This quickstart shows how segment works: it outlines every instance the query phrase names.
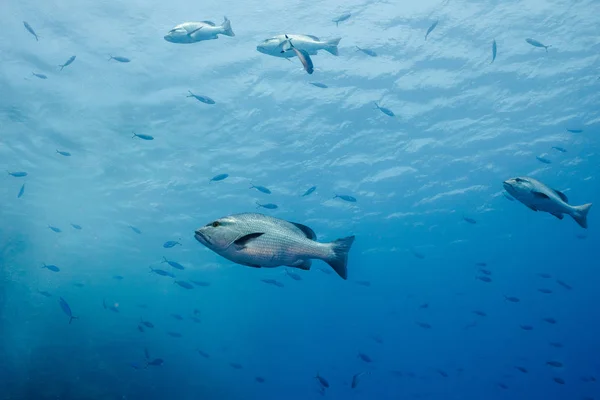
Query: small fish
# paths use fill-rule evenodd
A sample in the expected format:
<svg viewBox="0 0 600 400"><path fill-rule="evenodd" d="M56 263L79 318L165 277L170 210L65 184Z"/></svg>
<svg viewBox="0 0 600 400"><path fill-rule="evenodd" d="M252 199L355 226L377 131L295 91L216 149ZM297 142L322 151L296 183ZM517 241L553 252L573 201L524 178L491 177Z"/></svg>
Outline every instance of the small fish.
<svg viewBox="0 0 600 400"><path fill-rule="evenodd" d="M502 383L498 383L498 386L503 389L508 389L508 386L506 384Z"/></svg>
<svg viewBox="0 0 600 400"><path fill-rule="evenodd" d="M161 269L154 269L151 267L149 267L151 271L149 272L151 273L155 273L158 275L163 276L167 276L173 278L175 278L175 275L172 273L168 271L165 271Z"/></svg>
<svg viewBox="0 0 600 400"><path fill-rule="evenodd" d="M575 235L578 239L582 239L582 240L587 238L587 234L583 233L579 233Z"/></svg>
<svg viewBox="0 0 600 400"><path fill-rule="evenodd" d="M354 389L358 386L360 376L361 376L366 372L361 372L354 375L353 375L351 383L351 388Z"/></svg>
<svg viewBox="0 0 600 400"><path fill-rule="evenodd" d="M477 224L477 221L474 219L469 217L463 216L463 220L470 224Z"/></svg>
<svg viewBox="0 0 600 400"><path fill-rule="evenodd" d="M538 273L537 275L542 278L547 279L552 277L552 275L548 273Z"/></svg>
<svg viewBox="0 0 600 400"><path fill-rule="evenodd" d="M486 276L477 276L476 279L478 279L484 282L488 283L492 282L492 279L490 277Z"/></svg>
<svg viewBox="0 0 600 400"><path fill-rule="evenodd" d="M516 369L523 373L528 373L528 370L526 368L519 366L515 366Z"/></svg>
<svg viewBox="0 0 600 400"><path fill-rule="evenodd" d="M335 56L338 56L338 45L341 39L337 38L322 41L317 37L312 35L292 34L280 34L265 40L256 47L257 51L264 54L277 57L286 58L291 58L297 55L291 50L290 41L293 41L294 47L299 50L303 50L310 55L317 55L319 50L324 50Z"/></svg>
<svg viewBox="0 0 600 400"><path fill-rule="evenodd" d="M121 63L129 63L131 60L129 58L121 56L115 56L109 55L110 59L109 57L108 61L113 60L117 61Z"/></svg>
<svg viewBox="0 0 600 400"><path fill-rule="evenodd" d="M54 265L50 265L42 264L44 265L40 268L45 268L49 270L54 272L58 272L60 271L59 267L58 267Z"/></svg>
<svg viewBox="0 0 600 400"><path fill-rule="evenodd" d="M181 315L177 314L171 314L172 317L176 319L181 321L182 319L183 321L183 317Z"/></svg>
<svg viewBox="0 0 600 400"><path fill-rule="evenodd" d="M61 233L62 231L61 229L53 226L48 225L48 228L52 230L53 232L57 233Z"/></svg>
<svg viewBox="0 0 600 400"><path fill-rule="evenodd" d="M428 29L425 36L425 40L427 40L428 37L431 32L435 29L438 24L439 20L436 20Z"/></svg>
<svg viewBox="0 0 600 400"><path fill-rule="evenodd" d="M319 88L328 88L328 86L326 84L318 82L309 82L310 84Z"/></svg>
<svg viewBox="0 0 600 400"><path fill-rule="evenodd" d="M540 156L536 156L536 159L541 162L545 164L551 164L552 162L552 161L546 158Z"/></svg>
<svg viewBox="0 0 600 400"><path fill-rule="evenodd" d="M313 186L311 187L305 191L305 193L301 196L303 197L307 196L311 194L315 191L317 187L315 186Z"/></svg>
<svg viewBox="0 0 600 400"><path fill-rule="evenodd" d="M488 315L483 311L477 310L476 310L474 311L473 312L473 313L479 316L480 316L484 317Z"/></svg>
<svg viewBox="0 0 600 400"><path fill-rule="evenodd" d="M112 278L116 280L122 280L125 278L122 276L118 275L114 275Z"/></svg>
<svg viewBox="0 0 600 400"><path fill-rule="evenodd" d="M480 268L479 271L484 274L490 276L488 275L492 275L492 271L488 270L489 269Z"/></svg>
<svg viewBox="0 0 600 400"><path fill-rule="evenodd" d="M140 319L141 324L146 327L149 328L153 328L155 327L153 323L149 321L145 321L142 319Z"/></svg>
<svg viewBox="0 0 600 400"><path fill-rule="evenodd" d="M549 345L556 348L562 348L563 346L563 344L559 342L550 342Z"/></svg>
<svg viewBox="0 0 600 400"><path fill-rule="evenodd" d="M439 374L443 377L448 377L448 373L441 369L436 369L436 372Z"/></svg>
<svg viewBox="0 0 600 400"><path fill-rule="evenodd" d="M539 288L538 291L545 294L550 294L554 292L550 289L544 288Z"/></svg>
<svg viewBox="0 0 600 400"><path fill-rule="evenodd" d="M28 175L28 173L26 172L21 171L13 172L7 171L10 176L17 177L24 177Z"/></svg>
<svg viewBox="0 0 600 400"><path fill-rule="evenodd" d="M109 307L108 305L108 309L116 313L119 313L119 310L117 305L112 305L112 303Z"/></svg>
<svg viewBox="0 0 600 400"><path fill-rule="evenodd" d="M190 94L185 97L192 97L201 102L207 104L212 105L217 103L211 98L207 96L199 95L197 95L195 94L190 91L188 91L189 93Z"/></svg>
<svg viewBox="0 0 600 400"><path fill-rule="evenodd" d="M566 129L568 132L573 133L581 133L584 131L581 129Z"/></svg>
<svg viewBox="0 0 600 400"><path fill-rule="evenodd" d="M236 36L231 27L231 21L225 16L222 25L217 25L211 21L187 22L177 25L164 36L164 40L176 44L189 44L196 43L201 41L218 39L218 35L223 35L232 37Z"/></svg>
<svg viewBox="0 0 600 400"><path fill-rule="evenodd" d="M135 233L140 234L142 233L139 229L133 226L129 225L130 229L135 232Z"/></svg>
<svg viewBox="0 0 600 400"><path fill-rule="evenodd" d="M504 188L514 197L527 207L534 211L541 211L549 213L559 219L563 219L564 214L570 215L582 228L587 228L587 215L593 203L586 204L579 206L573 206L569 204L567 196L563 193L546 185L538 180L528 177L518 177L507 180L503 182Z"/></svg>
<svg viewBox="0 0 600 400"><path fill-rule="evenodd" d="M42 291L38 290L37 292L42 295L46 297L52 297L52 293L51 295L50 293L46 291Z"/></svg>
<svg viewBox="0 0 600 400"><path fill-rule="evenodd" d="M250 189L256 189L261 192L266 194L270 194L273 192L267 188L263 186L251 185Z"/></svg>
<svg viewBox="0 0 600 400"><path fill-rule="evenodd" d="M276 209L279 207L275 204L271 203L261 204L257 202L256 201L257 207L257 208L261 208L272 209Z"/></svg>
<svg viewBox="0 0 600 400"><path fill-rule="evenodd" d="M339 198L345 201L350 202L357 202L357 200L355 197L348 195L337 195L337 193L334 197L334 199Z"/></svg>
<svg viewBox="0 0 600 400"><path fill-rule="evenodd" d="M75 61L76 57L75 55L71 56L64 64L60 65L59 66L61 71L66 67L70 65Z"/></svg>
<svg viewBox="0 0 600 400"><path fill-rule="evenodd" d="M423 322L416 322L416 324L420 327L424 329L431 329L432 327L429 323Z"/></svg>
<svg viewBox="0 0 600 400"><path fill-rule="evenodd" d="M43 80L47 79L47 76L44 74L32 72L32 75L40 79L45 79Z"/></svg>
<svg viewBox="0 0 600 400"><path fill-rule="evenodd" d="M284 287L284 284L274 279L261 279L262 282L273 285L279 287Z"/></svg>
<svg viewBox="0 0 600 400"><path fill-rule="evenodd" d="M497 53L497 44L495 40L495 38L492 43L492 59L491 63L493 63L495 61Z"/></svg>
<svg viewBox="0 0 600 400"><path fill-rule="evenodd" d="M425 258L425 255L419 252L415 249L414 248L410 248L409 250L416 258L423 259Z"/></svg>
<svg viewBox="0 0 600 400"><path fill-rule="evenodd" d="M557 320L551 317L545 317L547 318L543 318L542 320L550 324L556 324L557 322Z"/></svg>
<svg viewBox="0 0 600 400"><path fill-rule="evenodd" d="M340 25L338 24L347 20L353 15L350 13L345 13L341 15L333 19L333 20L331 21L336 23L336 27Z"/></svg>
<svg viewBox="0 0 600 400"><path fill-rule="evenodd" d="M77 287L81 288L85 286L83 283L74 283L73 285Z"/></svg>
<svg viewBox="0 0 600 400"><path fill-rule="evenodd" d="M302 278L299 274L292 272L291 272L287 269L285 269L285 271L287 275L288 276L294 280L298 281L302 280Z"/></svg>
<svg viewBox="0 0 600 400"><path fill-rule="evenodd" d="M162 366L165 360L158 358L146 363L146 368L149 366Z"/></svg>
<svg viewBox="0 0 600 400"><path fill-rule="evenodd" d="M177 281L177 280L173 282L176 284L177 284L182 287L186 289L193 289L193 285L187 282L183 281Z"/></svg>
<svg viewBox="0 0 600 400"><path fill-rule="evenodd" d="M138 370L142 368L138 363L131 363L129 364L133 369Z"/></svg>
<svg viewBox="0 0 600 400"><path fill-rule="evenodd" d="M174 332L170 331L171 332L167 332L168 335L175 338L181 338L182 336L182 334L178 332Z"/></svg>
<svg viewBox="0 0 600 400"><path fill-rule="evenodd" d="M383 113L391 117L395 117L395 116L394 112L389 109L384 107L380 107L377 102L374 102L376 109L380 110Z"/></svg>
<svg viewBox="0 0 600 400"><path fill-rule="evenodd" d="M546 362L547 365L558 368L562 368L564 364L558 361L551 360Z"/></svg>
<svg viewBox="0 0 600 400"><path fill-rule="evenodd" d="M520 325L520 328L523 330L529 331L533 330L533 327L530 325Z"/></svg>
<svg viewBox="0 0 600 400"><path fill-rule="evenodd" d="M554 381L559 384L564 385L565 383L565 382L562 378L558 377L554 377L553 380Z"/></svg>
<svg viewBox="0 0 600 400"><path fill-rule="evenodd" d="M21 198L23 196L25 189L25 184L23 184L20 189L18 193L17 198Z"/></svg>
<svg viewBox="0 0 600 400"><path fill-rule="evenodd" d="M333 273L330 269L325 268L321 267L319 267L318 270L319 270L327 275L329 275Z"/></svg>
<svg viewBox="0 0 600 400"><path fill-rule="evenodd" d="M487 265L487 263L485 262L476 262L475 265L479 267L486 267Z"/></svg>
<svg viewBox="0 0 600 400"><path fill-rule="evenodd" d="M82 226L79 226L81 225L71 223L71 225L74 229L78 230L82 230Z"/></svg>
<svg viewBox="0 0 600 400"><path fill-rule="evenodd" d="M526 41L526 42L535 47L541 48L545 48L546 52L548 52L548 48L553 46L549 45L545 45L534 39L528 38L524 40Z"/></svg>
<svg viewBox="0 0 600 400"><path fill-rule="evenodd" d="M362 280L357 280L359 281L355 281L355 283L362 286L369 287L371 286L371 282L370 281Z"/></svg>
<svg viewBox="0 0 600 400"><path fill-rule="evenodd" d="M133 134L132 138L138 137L139 138L143 140L149 141L154 140L154 137L150 135L144 134L136 134L134 131Z"/></svg>
<svg viewBox="0 0 600 400"><path fill-rule="evenodd" d="M66 151L61 151L57 149L56 152L61 155L66 157L70 157L71 155L72 154Z"/></svg>
<svg viewBox="0 0 600 400"><path fill-rule="evenodd" d="M324 388L329 388L330 386L329 382L323 377L318 373L317 373L316 377L315 377L318 381L320 385Z"/></svg>
<svg viewBox="0 0 600 400"><path fill-rule="evenodd" d="M138 325L137 327L138 331L143 332L141 333L145 332L144 327L142 325Z"/></svg>
<svg viewBox="0 0 600 400"><path fill-rule="evenodd" d="M209 282L204 281L190 280L192 283L198 286L203 287L207 287L211 285L211 283Z"/></svg>
<svg viewBox="0 0 600 400"><path fill-rule="evenodd" d="M520 300L520 299L516 297L512 296L505 296L507 295L504 296L507 301L516 303L521 301Z"/></svg>
<svg viewBox="0 0 600 400"><path fill-rule="evenodd" d="M237 369L243 369L243 366L241 364L234 362L230 362L229 364L232 368Z"/></svg>
<svg viewBox="0 0 600 400"><path fill-rule="evenodd" d="M28 32L34 36L36 40L36 41L40 41L39 40L37 35L29 23L25 21L23 21L24 26Z"/></svg>
<svg viewBox="0 0 600 400"><path fill-rule="evenodd" d="M163 259L162 263L166 262L167 263L172 267L179 270L183 270L185 269L184 266L183 266L177 262L166 259L166 257L163 257Z"/></svg>
<svg viewBox="0 0 600 400"><path fill-rule="evenodd" d="M368 355L359 352L357 356L359 358L363 361L369 363L373 362L372 361L372 360Z"/></svg>
<svg viewBox="0 0 600 400"><path fill-rule="evenodd" d="M198 354L205 358L210 358L210 355L207 353L201 350L197 350Z"/></svg>
<svg viewBox="0 0 600 400"><path fill-rule="evenodd" d="M265 379L263 377L257 376L256 375L255 380L256 382L260 383L264 383L265 381Z"/></svg>
<svg viewBox="0 0 600 400"><path fill-rule="evenodd" d="M176 241L168 241L163 244L164 249L165 248L172 248L177 245L183 245L180 242Z"/></svg>
<svg viewBox="0 0 600 400"><path fill-rule="evenodd" d="M147 360L150 359L150 354L148 348L145 347L144 349L144 353L145 357Z"/></svg>
<svg viewBox="0 0 600 400"><path fill-rule="evenodd" d="M314 65L310 56L305 50L298 49L294 47L292 47L292 49L298 58L301 62L305 71L309 74L313 74L314 70Z"/></svg>
<svg viewBox="0 0 600 400"><path fill-rule="evenodd" d="M563 281L557 279L556 282L564 288L568 290L572 290L573 289L570 285Z"/></svg>
<svg viewBox="0 0 600 400"><path fill-rule="evenodd" d="M212 178L211 178L209 182L217 181L221 181L229 177L229 174L223 173L225 174L220 174L215 176Z"/></svg>
<svg viewBox="0 0 600 400"><path fill-rule="evenodd" d="M74 319L78 319L78 317L73 315L70 307L66 301L61 297L59 299L59 304L64 313L69 317L69 325Z"/></svg>
<svg viewBox="0 0 600 400"><path fill-rule="evenodd" d="M424 303L420 305L419 308L422 309L428 309L429 307L429 303Z"/></svg>
<svg viewBox="0 0 600 400"><path fill-rule="evenodd" d="M377 53L374 51L369 49L363 48L361 48L357 46L354 46L358 49L355 51L360 51L367 55L371 56L372 57L377 57Z"/></svg>
<svg viewBox="0 0 600 400"><path fill-rule="evenodd" d="M568 151L564 148L556 146L552 146L552 149L554 149L560 152L565 153Z"/></svg>

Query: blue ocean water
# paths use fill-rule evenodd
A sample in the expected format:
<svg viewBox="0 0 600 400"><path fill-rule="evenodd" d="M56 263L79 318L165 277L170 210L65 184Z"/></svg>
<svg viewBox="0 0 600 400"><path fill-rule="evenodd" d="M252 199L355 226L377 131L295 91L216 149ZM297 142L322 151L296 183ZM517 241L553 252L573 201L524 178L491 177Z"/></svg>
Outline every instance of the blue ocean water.
<svg viewBox="0 0 600 400"><path fill-rule="evenodd" d="M504 195L502 181L515 176L531 176L568 195L570 204L597 203L600 142L598 1L355 1L301 2L225 1L203 4L186 1L42 2L6 0L0 4L0 169L23 175L0 178L0 400L9 399L503 399L600 399L600 363L598 210L591 209L586 230L566 215L562 221L547 213L533 211ZM258 212L311 226L322 243L355 234L344 281L323 261L314 261L312 270L249 268L226 260L194 240L195 229L230 213ZM341 38L338 57L322 50L311 56L315 71L309 76L295 56L291 62L256 51L258 43L283 33L311 34L325 40ZM174 26L187 21L213 20L218 26L226 14L236 35L189 44L170 43L163 38ZM189 92L215 100L213 105L188 96ZM277 204L277 209L257 209L256 202ZM71 321L59 299L63 298L76 318ZM164 264L164 257L183 265L183 270ZM250 188L254 184L270 188L270 195ZM151 269L162 269L176 278L152 273ZM343 201L335 195L355 196L356 202ZM196 282L189 290L175 281ZM337 24L332 20L347 13L351 16ZM218 174L229 174L224 180L209 182ZM165 249L167 240L181 243ZM271 278L284 286L264 283ZM302 196L313 185L316 192Z"/></svg>

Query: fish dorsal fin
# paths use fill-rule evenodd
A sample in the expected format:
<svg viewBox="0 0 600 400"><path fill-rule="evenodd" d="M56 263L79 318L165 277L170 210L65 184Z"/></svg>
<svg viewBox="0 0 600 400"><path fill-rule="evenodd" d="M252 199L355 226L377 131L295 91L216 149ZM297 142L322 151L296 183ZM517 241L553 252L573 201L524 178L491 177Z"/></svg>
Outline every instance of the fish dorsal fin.
<svg viewBox="0 0 600 400"><path fill-rule="evenodd" d="M251 233L243 236L234 241L234 245L244 248L248 243L264 234L263 232L258 232L254 233Z"/></svg>
<svg viewBox="0 0 600 400"><path fill-rule="evenodd" d="M568 199L566 195L558 190L552 189L565 203L568 203Z"/></svg>
<svg viewBox="0 0 600 400"><path fill-rule="evenodd" d="M214 22L205 20L206 21L199 21L206 24L207 24L211 26L216 26L216 24Z"/></svg>
<svg viewBox="0 0 600 400"><path fill-rule="evenodd" d="M314 231L310 228L304 225L298 223L290 222L302 231L308 239L315 240L317 239L317 237Z"/></svg>
<svg viewBox="0 0 600 400"><path fill-rule="evenodd" d="M319 41L320 41L320 38L317 37L313 35L305 35L307 34L303 35L306 36L314 40Z"/></svg>
<svg viewBox="0 0 600 400"><path fill-rule="evenodd" d="M549 199L549 196L547 194L537 191L532 191L533 196L537 198L544 199Z"/></svg>
<svg viewBox="0 0 600 400"><path fill-rule="evenodd" d="M561 220L564 218L563 214L557 213L552 213L552 215Z"/></svg>

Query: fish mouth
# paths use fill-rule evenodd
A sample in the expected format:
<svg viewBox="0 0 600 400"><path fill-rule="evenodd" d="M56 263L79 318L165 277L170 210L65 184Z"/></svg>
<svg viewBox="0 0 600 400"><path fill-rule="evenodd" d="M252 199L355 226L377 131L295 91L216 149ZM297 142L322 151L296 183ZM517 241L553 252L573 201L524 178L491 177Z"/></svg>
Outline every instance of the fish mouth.
<svg viewBox="0 0 600 400"><path fill-rule="evenodd" d="M507 190L510 190L508 189L512 188L512 186L508 181L504 181L503 183L503 187Z"/></svg>
<svg viewBox="0 0 600 400"><path fill-rule="evenodd" d="M259 46L256 47L256 49L257 51L262 53L264 54L268 54L268 51L263 47L259 45Z"/></svg>
<svg viewBox="0 0 600 400"><path fill-rule="evenodd" d="M200 231L202 230L196 230L195 233L195 239L201 243L204 244L210 244L210 242L208 238Z"/></svg>

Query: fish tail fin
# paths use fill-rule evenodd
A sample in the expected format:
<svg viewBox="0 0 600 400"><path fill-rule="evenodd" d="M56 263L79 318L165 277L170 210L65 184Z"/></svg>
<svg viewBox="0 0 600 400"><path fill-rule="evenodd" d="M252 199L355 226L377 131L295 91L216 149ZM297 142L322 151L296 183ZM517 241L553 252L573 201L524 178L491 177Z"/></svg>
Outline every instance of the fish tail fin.
<svg viewBox="0 0 600 400"><path fill-rule="evenodd" d="M109 57L108 61L112 60L113 58L114 57L110 54L109 53Z"/></svg>
<svg viewBox="0 0 600 400"><path fill-rule="evenodd" d="M338 45L341 40L341 38L333 38L335 39L331 39L324 42L325 45L324 50L335 56L339 55L338 49Z"/></svg>
<svg viewBox="0 0 600 400"><path fill-rule="evenodd" d="M132 131L133 135L132 138L134 138L138 135L136 133Z"/></svg>
<svg viewBox="0 0 600 400"><path fill-rule="evenodd" d="M257 208L256 206L257 209L261 207L261 205L257 202L256 201Z"/></svg>
<svg viewBox="0 0 600 400"><path fill-rule="evenodd" d="M161 263L168 262L168 259L167 261L166 257L163 256L163 261L161 261Z"/></svg>
<svg viewBox="0 0 600 400"><path fill-rule="evenodd" d="M552 47L552 45L548 45L546 46L545 47L545 51L548 52L548 48Z"/></svg>
<svg viewBox="0 0 600 400"><path fill-rule="evenodd" d="M347 279L347 265L348 253L355 239L355 236L351 236L342 238L330 243L332 254L329 258L325 260L334 270L339 276L345 280Z"/></svg>
<svg viewBox="0 0 600 400"><path fill-rule="evenodd" d="M223 31L222 34L226 35L227 36L233 37L236 35L235 34L232 29L230 20L225 16L224 15L224 20L221 27L222 27Z"/></svg>
<svg viewBox="0 0 600 400"><path fill-rule="evenodd" d="M79 317L75 316L71 316L69 320L69 324L71 324L72 321L76 319L79 319Z"/></svg>
<svg viewBox="0 0 600 400"><path fill-rule="evenodd" d="M576 206L574 207L575 211L572 216L575 221L583 228L587 228L587 215L592 205L592 203L588 203L580 206Z"/></svg>

